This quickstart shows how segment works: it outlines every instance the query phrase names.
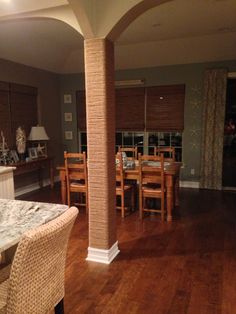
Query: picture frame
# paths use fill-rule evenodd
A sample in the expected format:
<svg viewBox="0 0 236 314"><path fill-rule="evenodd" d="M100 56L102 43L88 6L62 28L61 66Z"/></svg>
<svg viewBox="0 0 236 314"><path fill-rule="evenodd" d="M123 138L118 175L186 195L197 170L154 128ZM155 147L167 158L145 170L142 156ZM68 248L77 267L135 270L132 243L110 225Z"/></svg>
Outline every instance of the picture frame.
<svg viewBox="0 0 236 314"><path fill-rule="evenodd" d="M31 159L37 159L38 158L38 154L37 147L30 147L32 148L28 148L28 152L30 160Z"/></svg>
<svg viewBox="0 0 236 314"><path fill-rule="evenodd" d="M67 104L71 104L72 102L72 95L70 94L64 94L64 103Z"/></svg>
<svg viewBox="0 0 236 314"><path fill-rule="evenodd" d="M37 154L38 158L42 157L46 157L47 156L46 147L45 145L39 145L41 146L37 147Z"/></svg>
<svg viewBox="0 0 236 314"><path fill-rule="evenodd" d="M73 138L73 132L71 131L65 131L65 139L68 140L72 140Z"/></svg>
<svg viewBox="0 0 236 314"><path fill-rule="evenodd" d="M16 151L17 150L10 150L10 157L12 161L12 162L16 163L19 162L19 157Z"/></svg>
<svg viewBox="0 0 236 314"><path fill-rule="evenodd" d="M64 115L64 121L67 122L72 122L72 113L70 112L65 112Z"/></svg>

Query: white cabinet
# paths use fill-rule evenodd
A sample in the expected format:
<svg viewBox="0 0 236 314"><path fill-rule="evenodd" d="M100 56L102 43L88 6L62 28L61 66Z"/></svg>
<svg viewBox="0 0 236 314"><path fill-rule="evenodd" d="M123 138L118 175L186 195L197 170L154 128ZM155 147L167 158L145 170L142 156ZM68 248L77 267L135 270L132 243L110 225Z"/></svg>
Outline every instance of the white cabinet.
<svg viewBox="0 0 236 314"><path fill-rule="evenodd" d="M0 198L10 199L14 199L15 198L14 187L13 170L15 169L14 167L10 167L0 166Z"/></svg>

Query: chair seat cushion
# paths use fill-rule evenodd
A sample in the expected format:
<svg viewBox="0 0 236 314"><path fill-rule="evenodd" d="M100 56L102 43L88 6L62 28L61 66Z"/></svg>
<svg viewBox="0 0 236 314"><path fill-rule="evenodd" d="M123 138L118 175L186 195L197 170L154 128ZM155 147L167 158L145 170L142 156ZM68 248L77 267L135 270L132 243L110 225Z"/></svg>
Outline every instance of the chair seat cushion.
<svg viewBox="0 0 236 314"><path fill-rule="evenodd" d="M8 288L9 280L6 280L0 284L0 314L6 313L6 309L7 297Z"/></svg>
<svg viewBox="0 0 236 314"><path fill-rule="evenodd" d="M124 191L126 191L130 189L132 189L132 185L126 185L128 184L124 185ZM121 191L121 186L116 186L116 191Z"/></svg>
<svg viewBox="0 0 236 314"><path fill-rule="evenodd" d="M70 185L70 187L76 187L74 188L78 187L83 188L84 187L85 189L85 184L81 182L71 182Z"/></svg>
<svg viewBox="0 0 236 314"><path fill-rule="evenodd" d="M159 186L151 185L153 186L146 185L148 186L143 186L142 189L143 193L152 193L161 194L162 191L160 187Z"/></svg>

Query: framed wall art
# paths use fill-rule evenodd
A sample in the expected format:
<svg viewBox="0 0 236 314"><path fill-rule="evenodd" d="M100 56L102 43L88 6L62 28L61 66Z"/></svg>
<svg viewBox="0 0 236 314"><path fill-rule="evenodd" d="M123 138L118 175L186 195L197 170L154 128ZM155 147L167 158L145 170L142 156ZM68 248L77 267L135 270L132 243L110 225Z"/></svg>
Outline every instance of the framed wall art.
<svg viewBox="0 0 236 314"><path fill-rule="evenodd" d="M68 140L72 140L73 138L73 132L71 131L65 131L65 139Z"/></svg>
<svg viewBox="0 0 236 314"><path fill-rule="evenodd" d="M72 122L72 113L70 112L65 112L64 115L64 121L67 122Z"/></svg>
<svg viewBox="0 0 236 314"><path fill-rule="evenodd" d="M72 102L72 95L70 94L64 94L64 103L67 104L71 104Z"/></svg>

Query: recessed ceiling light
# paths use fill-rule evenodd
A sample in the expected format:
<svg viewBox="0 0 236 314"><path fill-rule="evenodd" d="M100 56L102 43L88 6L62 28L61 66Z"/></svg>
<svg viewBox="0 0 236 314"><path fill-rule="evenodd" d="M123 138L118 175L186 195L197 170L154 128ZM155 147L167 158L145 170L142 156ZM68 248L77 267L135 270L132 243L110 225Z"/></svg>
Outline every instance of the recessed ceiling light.
<svg viewBox="0 0 236 314"><path fill-rule="evenodd" d="M160 27L162 25L159 23L156 23L152 24L152 27Z"/></svg>
<svg viewBox="0 0 236 314"><path fill-rule="evenodd" d="M222 27L217 29L219 30L217 31L222 32L230 32L235 30L235 28L233 27Z"/></svg>

